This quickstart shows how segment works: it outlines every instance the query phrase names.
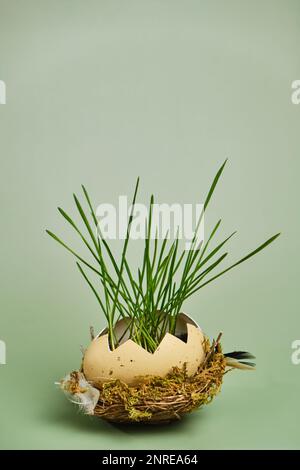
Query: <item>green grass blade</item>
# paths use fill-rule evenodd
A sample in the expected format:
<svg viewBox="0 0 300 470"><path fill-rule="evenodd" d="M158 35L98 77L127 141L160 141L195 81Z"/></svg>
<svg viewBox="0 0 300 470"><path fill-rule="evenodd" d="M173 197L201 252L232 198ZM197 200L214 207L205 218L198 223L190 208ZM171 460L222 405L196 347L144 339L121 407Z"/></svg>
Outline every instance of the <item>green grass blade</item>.
<svg viewBox="0 0 300 470"><path fill-rule="evenodd" d="M46 230L46 233L57 242L61 245L68 251L72 254L80 261L87 266L87 267L100 276L101 276L101 273L91 265L87 262L64 242L52 232L50 230Z"/></svg>
<svg viewBox="0 0 300 470"><path fill-rule="evenodd" d="M197 290L198 290L216 279L232 269L247 260L255 255L261 251L274 241L275 239L279 237L280 233L277 233L277 234L273 236L266 241L257 248L241 259L223 271L214 276L210 279L198 287Z"/></svg>
<svg viewBox="0 0 300 470"><path fill-rule="evenodd" d="M78 228L75 223L72 219L62 208L58 207L58 210L60 213L68 222L75 230L79 235L82 240L91 253L94 258L95 258L98 263L99 261L98 257L95 253L86 239L82 233Z"/></svg>
<svg viewBox="0 0 300 470"><path fill-rule="evenodd" d="M79 263L77 261L76 264L80 272L90 287L97 299L104 313L106 318L108 318L108 315L103 303L101 300L101 299L93 285L89 279Z"/></svg>

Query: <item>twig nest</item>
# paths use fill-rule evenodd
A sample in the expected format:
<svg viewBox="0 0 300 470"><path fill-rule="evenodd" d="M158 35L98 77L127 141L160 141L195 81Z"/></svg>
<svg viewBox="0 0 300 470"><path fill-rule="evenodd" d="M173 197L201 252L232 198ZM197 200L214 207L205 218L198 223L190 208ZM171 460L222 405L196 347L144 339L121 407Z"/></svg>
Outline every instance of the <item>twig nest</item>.
<svg viewBox="0 0 300 470"><path fill-rule="evenodd" d="M88 384L82 372L74 371L61 381L61 387L73 403L77 403L83 411L111 422L122 423L128 423L139 422L153 424L166 423L178 419L204 405L210 403L220 390L226 366L226 359L222 352L220 344L216 347L213 342L211 348L207 337L204 344L205 352L205 359L194 375L188 377L185 365L181 369L175 368L163 378L159 376L150 376L142 383L135 385L129 385L117 379L102 383L97 390ZM91 387L93 392L98 394L98 400L95 405L94 397L91 403Z"/></svg>
<svg viewBox="0 0 300 470"><path fill-rule="evenodd" d="M83 372L87 380L96 387L106 382L117 379L129 385L135 385L144 381L147 376L154 376L165 377L175 368L182 368L185 364L185 368L187 376L191 376L195 374L205 358L204 342L204 336L200 328L187 315L181 314L177 323L175 335L167 333L154 353L149 352L130 339L125 335L120 345L114 350L110 350L107 331L105 330L96 338L92 342L85 353L83 361ZM120 337L125 330L126 324L123 319L118 326Z"/></svg>

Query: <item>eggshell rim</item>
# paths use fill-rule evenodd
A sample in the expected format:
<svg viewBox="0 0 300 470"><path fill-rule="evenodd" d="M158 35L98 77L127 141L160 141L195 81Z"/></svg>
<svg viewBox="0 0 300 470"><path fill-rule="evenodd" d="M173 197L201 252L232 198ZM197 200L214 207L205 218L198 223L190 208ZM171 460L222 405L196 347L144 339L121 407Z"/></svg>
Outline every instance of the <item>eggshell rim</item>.
<svg viewBox="0 0 300 470"><path fill-rule="evenodd" d="M204 341L204 335L202 329L198 325L194 325L190 323L186 323L187 329L187 341L184 341L174 335L167 332L153 353L151 351L147 351L146 349L139 345L130 338L113 350L110 349L109 344L109 339L108 334L100 334L92 340L95 341L101 337L105 339L105 343L107 347L107 351L113 355L120 354L120 351L127 347L128 344L132 344L139 350L141 350L153 357L157 353L159 352L161 345L168 341L169 337L176 341L181 342L178 344L182 344L188 345L190 334L192 328L199 330L202 335Z"/></svg>

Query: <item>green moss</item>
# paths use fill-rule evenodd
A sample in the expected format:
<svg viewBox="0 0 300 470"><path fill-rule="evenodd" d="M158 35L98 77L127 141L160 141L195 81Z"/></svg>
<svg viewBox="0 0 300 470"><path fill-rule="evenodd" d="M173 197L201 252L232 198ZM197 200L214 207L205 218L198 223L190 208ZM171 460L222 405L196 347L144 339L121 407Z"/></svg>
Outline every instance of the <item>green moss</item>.
<svg viewBox="0 0 300 470"><path fill-rule="evenodd" d="M194 376L188 376L185 364L181 369L175 368L165 377L144 377L144 381L135 386L130 386L119 380L112 380L99 386L100 396L99 401L95 409L95 414L110 421L125 422L161 422L180 418L183 414L188 413L203 405L210 403L220 390L225 369L226 361L220 347L212 354L207 343L207 360Z"/></svg>

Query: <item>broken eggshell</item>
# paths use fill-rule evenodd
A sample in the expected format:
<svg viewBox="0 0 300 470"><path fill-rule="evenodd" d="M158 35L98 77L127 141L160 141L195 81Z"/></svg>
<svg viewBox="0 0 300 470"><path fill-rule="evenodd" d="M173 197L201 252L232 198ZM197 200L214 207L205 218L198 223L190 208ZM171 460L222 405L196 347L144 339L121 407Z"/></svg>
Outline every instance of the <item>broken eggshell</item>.
<svg viewBox="0 0 300 470"><path fill-rule="evenodd" d="M191 318L184 314L180 314L177 324L175 335L167 333L154 353L149 352L133 341L125 334L119 346L112 351L109 346L107 329L103 330L92 342L85 352L83 363L83 371L86 378L91 384L95 385L112 380L118 379L130 385L132 385L142 382L146 376L159 376L164 377L175 367L182 368L186 363L186 370L188 375L193 375L204 360L205 354L203 344L204 340L204 336L201 330L198 326ZM127 328L128 322L123 318L117 325L116 332L119 338L123 335Z"/></svg>

